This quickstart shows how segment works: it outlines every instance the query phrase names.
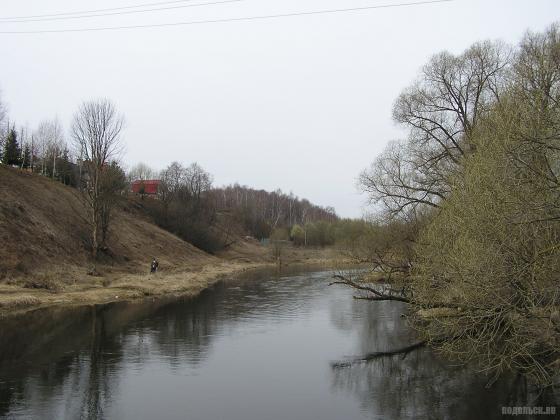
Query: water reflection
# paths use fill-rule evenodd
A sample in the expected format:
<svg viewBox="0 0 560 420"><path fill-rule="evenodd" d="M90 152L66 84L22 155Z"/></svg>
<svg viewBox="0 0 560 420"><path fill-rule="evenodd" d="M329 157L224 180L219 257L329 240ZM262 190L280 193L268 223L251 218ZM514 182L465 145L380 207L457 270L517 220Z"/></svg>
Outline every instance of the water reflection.
<svg viewBox="0 0 560 420"><path fill-rule="evenodd" d="M514 378L501 380L489 390L484 389L486 379L470 370L451 367L426 349L345 369L332 369L329 362L342 357L401 347L415 340L401 315L404 308L397 303L382 303L378 305L351 299L352 291L328 286L329 273L302 273L280 278L268 272L258 272L249 277L218 285L195 299L151 300L140 303L122 303L100 306L42 310L0 322L0 417L71 418L150 418L249 419L320 418L324 419L383 418L449 418L498 417L500 406L529 401L530 392Z"/></svg>
<svg viewBox="0 0 560 420"><path fill-rule="evenodd" d="M357 398L363 410L379 418L425 418L448 419L502 418L501 406L538 406L557 405L557 397L550 391L542 393L531 388L521 376L504 375L490 387L490 379L472 368L459 367L438 356L428 348L421 348L410 352L376 359L367 363L358 363L347 366L333 366L333 389L346 392ZM357 328L359 354L366 354L375 351L388 351L405 347L417 342L403 315L406 304L391 302L381 302L372 305L359 301L354 301L349 312L338 312L334 307L331 313L333 324L342 329Z"/></svg>

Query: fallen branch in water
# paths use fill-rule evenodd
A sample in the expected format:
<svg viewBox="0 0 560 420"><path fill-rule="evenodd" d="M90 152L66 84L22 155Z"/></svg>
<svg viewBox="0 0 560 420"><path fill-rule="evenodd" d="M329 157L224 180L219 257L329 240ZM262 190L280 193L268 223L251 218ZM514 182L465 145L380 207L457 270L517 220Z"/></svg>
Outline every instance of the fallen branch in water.
<svg viewBox="0 0 560 420"><path fill-rule="evenodd" d="M412 351L413 351L426 345L426 341L421 341L411 345L401 348L389 351L385 351L369 353L363 356L354 357L347 360L339 361L335 362L331 362L331 367L336 368L340 368L349 367L354 364L359 363L369 362L383 357L391 357L397 355L401 355L405 356Z"/></svg>
<svg viewBox="0 0 560 420"><path fill-rule="evenodd" d="M371 293L375 296L361 297L356 297L359 299L363 299L375 301L398 301L406 303L411 303L410 299L404 296L400 295L387 294L379 291L375 288L363 285L356 282L344 276L338 274L333 276L337 281L332 282L328 285L340 284L349 286L358 290L366 291Z"/></svg>

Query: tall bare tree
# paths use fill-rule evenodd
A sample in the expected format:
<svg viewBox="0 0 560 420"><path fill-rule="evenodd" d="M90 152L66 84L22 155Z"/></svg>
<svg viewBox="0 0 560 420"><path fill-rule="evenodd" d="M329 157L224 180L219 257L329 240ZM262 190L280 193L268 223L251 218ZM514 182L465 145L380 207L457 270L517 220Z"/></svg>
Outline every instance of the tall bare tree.
<svg viewBox="0 0 560 420"><path fill-rule="evenodd" d="M108 229L108 221L103 221L103 211L112 204L107 199L104 189L104 176L109 173L110 164L119 157L123 146L121 136L124 124L124 117L118 113L114 105L107 99L100 99L82 103L74 116L71 131L72 137L77 154L83 162L85 172L84 177L85 183L82 187L89 214L89 220L91 228L91 239L92 257L96 258L99 250L104 244L103 233L104 229Z"/></svg>
<svg viewBox="0 0 560 420"><path fill-rule="evenodd" d="M2 99L1 92L0 93L0 151L3 151L4 144L7 134L9 126L9 124L7 120L7 112L6 107Z"/></svg>
<svg viewBox="0 0 560 420"><path fill-rule="evenodd" d="M373 202L381 202L392 215L399 215L408 210L423 206L437 207L450 190L450 178L461 165L461 160L477 147L472 141L472 134L479 121L499 99L505 83L511 55L508 48L499 43L483 42L474 45L457 57L446 51L436 55L423 67L418 79L398 97L393 110L393 119L409 129L409 135L407 140L391 144L360 177L359 184Z"/></svg>
<svg viewBox="0 0 560 420"><path fill-rule="evenodd" d="M212 175L205 171L198 163L194 162L185 169L185 178L187 189L190 195L196 200L200 200L202 194L210 190L212 186L213 179Z"/></svg>
<svg viewBox="0 0 560 420"><path fill-rule="evenodd" d="M64 134L62 125L56 117L55 119L42 121L33 134L33 138L41 161L41 174L46 175L50 172L53 178L56 176L56 161L62 154L65 149L66 145L64 138ZM52 173L49 169L52 163Z"/></svg>

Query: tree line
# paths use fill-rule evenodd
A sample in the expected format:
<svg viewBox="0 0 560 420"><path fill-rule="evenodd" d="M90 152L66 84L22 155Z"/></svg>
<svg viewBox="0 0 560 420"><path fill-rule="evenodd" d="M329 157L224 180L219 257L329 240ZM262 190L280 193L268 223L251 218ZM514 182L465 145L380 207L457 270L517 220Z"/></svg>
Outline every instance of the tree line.
<svg viewBox="0 0 560 420"><path fill-rule="evenodd" d="M517 370L541 386L551 386L557 381L560 358L560 193L560 26L555 23L541 33L528 32L515 48L499 42L478 42L459 55L444 52L434 55L421 70L417 78L396 100L393 110L394 120L408 129L408 137L390 144L359 177L359 184L377 210L375 222L369 228L379 231L357 248L386 279L399 274L404 286L398 290L367 286L368 298L375 301L396 300L407 303L416 309L411 319L423 339L446 354L465 362L477 362L482 369L496 376L505 371ZM348 278L341 278L341 282L354 286L364 286Z"/></svg>

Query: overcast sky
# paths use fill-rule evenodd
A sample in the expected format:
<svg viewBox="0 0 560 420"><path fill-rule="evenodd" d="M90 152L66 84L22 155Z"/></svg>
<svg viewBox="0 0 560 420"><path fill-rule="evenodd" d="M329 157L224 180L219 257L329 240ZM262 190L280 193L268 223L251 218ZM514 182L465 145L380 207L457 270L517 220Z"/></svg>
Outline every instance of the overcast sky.
<svg viewBox="0 0 560 420"><path fill-rule="evenodd" d="M142 161L159 170L175 160L187 164L196 161L214 175L216 185L237 183L270 190L280 188L324 206L333 205L341 216L360 217L365 198L356 192L356 177L390 141L405 135L390 119L393 100L415 77L420 67L434 54L445 49L457 54L479 39L501 39L514 45L527 29L539 31L560 17L560 0L458 0L452 2L262 20L100 32L0 35L0 88L11 119L32 129L42 120L58 117L67 130L74 111L83 100L108 96L126 117L124 164L129 166ZM0 31L80 28L180 22L401 3L397 0L244 0L234 2L145 13L46 22L0 23ZM36 15L116 7L160 2L164 0L1 0L0 17ZM189 3L207 3L211 0L193 0ZM185 5L189 2L177 2L165 6Z"/></svg>

